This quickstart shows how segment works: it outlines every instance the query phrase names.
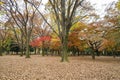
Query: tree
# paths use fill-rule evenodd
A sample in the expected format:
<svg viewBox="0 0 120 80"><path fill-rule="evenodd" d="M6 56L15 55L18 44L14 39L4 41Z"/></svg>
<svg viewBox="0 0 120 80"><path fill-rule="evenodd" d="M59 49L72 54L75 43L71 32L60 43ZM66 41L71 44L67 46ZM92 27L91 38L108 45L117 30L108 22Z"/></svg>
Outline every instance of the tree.
<svg viewBox="0 0 120 80"><path fill-rule="evenodd" d="M41 18L36 18L36 24L33 29L32 36L33 39L36 39L38 37L42 37L40 38L44 37L52 35L51 34L51 30ZM42 49L42 52L44 52L44 47L43 46L45 45L43 44L48 45L46 44L50 42L48 40L48 42L45 40L46 41L41 41L43 45L40 47L35 47L35 50L38 49L38 53L41 53L39 52L41 47L43 47ZM34 16L37 17L39 16ZM38 19L38 20L37 21L37 19ZM47 51L47 48L46 49Z"/></svg>
<svg viewBox="0 0 120 80"><path fill-rule="evenodd" d="M14 22L20 30L22 35L24 36L26 45L26 58L29 58L30 57L29 48L29 44L31 36L32 31L35 24L34 23L35 18L34 17L36 14L36 9L32 6L27 3L27 0L22 0L23 4L23 6L19 5L19 2L21 1L17 0L19 1L13 0L4 0L6 1L2 0L4 4L3 3L2 8L8 13L9 17L11 17ZM33 1L32 1L33 3L35 2Z"/></svg>
<svg viewBox="0 0 120 80"><path fill-rule="evenodd" d="M5 22L1 22L3 23L0 23L1 27L0 25L0 54L2 57L2 52L3 52L8 50L9 52L10 46L9 48L10 42L10 41L13 37L13 35L10 29L6 26L5 27Z"/></svg>
<svg viewBox="0 0 120 80"><path fill-rule="evenodd" d="M105 37L108 41L109 46L108 44L109 47L108 48L112 53L114 58L115 56L116 51L117 53L117 49L120 45L119 46L120 42L120 36L119 38L120 32L119 33L120 29L120 26L119 28L120 24L120 19L119 15L120 17L119 12L119 7L120 1L118 1L115 6L115 4L110 4L110 8L109 6L106 10L107 14L106 14L104 19L106 20L107 24L109 27L108 26L109 29Z"/></svg>
<svg viewBox="0 0 120 80"><path fill-rule="evenodd" d="M48 19L46 19L36 6L37 5L35 5L29 1L27 2L33 5L38 11L39 13L45 21L51 28L53 31L54 32L58 35L61 41L62 47L61 45L62 54L61 59L62 57L61 61L63 61L61 62L68 61L68 54L67 52L68 48L67 44L68 46L68 36L71 26L79 20L80 20L87 15L82 16L78 13L76 12L83 9L83 7L81 7L84 0L49 0L48 4L49 8L48 7L46 8L50 10L48 11L53 14L54 14L55 18L54 16L54 22L57 26L58 32L55 31L53 27L53 25L51 25L48 21ZM85 6L85 10L89 10L86 8Z"/></svg>
<svg viewBox="0 0 120 80"><path fill-rule="evenodd" d="M60 55L61 55L60 49L61 51L60 46L61 48L61 42L58 36L54 33L51 34L50 49L50 52L52 52L51 55L53 55L55 53L53 52L58 52L56 53L55 54L59 53L57 54Z"/></svg>
<svg viewBox="0 0 120 80"><path fill-rule="evenodd" d="M70 30L70 33L68 39L69 40L68 45L70 50L72 50L74 56L75 55L77 51L78 52L78 56L80 51L83 52L86 47L86 42L82 40L79 39L79 32L85 29L86 27L87 29L87 25L86 24L81 22L78 22L72 26Z"/></svg>
<svg viewBox="0 0 120 80"><path fill-rule="evenodd" d="M21 32L20 28L16 27L16 23L11 19L13 18L9 18L7 22L6 20L5 26L6 26L14 33L14 37L13 38L15 43L17 43L18 47L19 45L20 50L21 54L20 52L20 56L23 56L24 52L25 44L25 39L22 33ZM9 16L8 15L8 17L9 17Z"/></svg>
<svg viewBox="0 0 120 80"><path fill-rule="evenodd" d="M102 24L100 23L102 22L94 22L90 24L89 23L88 27L81 31L79 33L80 40L85 40L87 43L92 52L91 51L92 59L95 59L95 55L98 55L99 57L99 49L101 46L101 44L105 35L105 32Z"/></svg>
<svg viewBox="0 0 120 80"><path fill-rule="evenodd" d="M33 47L41 47L42 49L42 56L46 55L45 54L45 48L48 48L51 38L50 36L40 36L42 37L38 37L31 42L30 45Z"/></svg>

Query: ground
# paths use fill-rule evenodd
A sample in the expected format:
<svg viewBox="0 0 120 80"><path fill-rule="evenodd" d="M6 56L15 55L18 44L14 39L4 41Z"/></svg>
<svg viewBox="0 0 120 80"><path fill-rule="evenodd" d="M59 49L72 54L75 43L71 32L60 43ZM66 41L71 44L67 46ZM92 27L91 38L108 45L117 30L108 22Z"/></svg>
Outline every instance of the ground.
<svg viewBox="0 0 120 80"><path fill-rule="evenodd" d="M69 61L71 62L60 62L60 57L51 56L47 56L43 57L39 55L32 55L30 59L25 59L25 57L15 56L4 56L0 57L0 80L120 80L120 58L117 58L115 59L111 57L97 57L96 60L92 60L90 56L85 57L87 56L73 57L69 57Z"/></svg>

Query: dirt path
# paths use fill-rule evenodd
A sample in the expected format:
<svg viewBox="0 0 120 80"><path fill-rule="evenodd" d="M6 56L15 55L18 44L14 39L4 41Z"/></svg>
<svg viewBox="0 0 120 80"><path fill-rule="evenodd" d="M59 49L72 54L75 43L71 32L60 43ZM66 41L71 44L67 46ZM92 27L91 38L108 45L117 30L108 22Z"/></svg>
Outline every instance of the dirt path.
<svg viewBox="0 0 120 80"><path fill-rule="evenodd" d="M32 55L30 59L25 59L25 57L13 56L4 56L0 57L0 80L120 80L120 58L114 59L111 57L97 57L97 59L95 61L90 58L92 57L71 57L69 58L70 62L68 64L67 62L61 63L60 61L60 57L54 57L48 56L43 57L38 55L33 56Z"/></svg>

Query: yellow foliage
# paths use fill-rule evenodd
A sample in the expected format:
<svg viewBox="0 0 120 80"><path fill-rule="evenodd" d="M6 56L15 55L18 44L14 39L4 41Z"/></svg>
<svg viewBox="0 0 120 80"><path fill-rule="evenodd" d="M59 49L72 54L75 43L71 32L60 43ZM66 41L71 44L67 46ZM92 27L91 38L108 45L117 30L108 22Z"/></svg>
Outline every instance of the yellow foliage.
<svg viewBox="0 0 120 80"><path fill-rule="evenodd" d="M80 31L86 28L87 26L87 25L81 22L78 22L72 26L70 30L72 31L75 30Z"/></svg>
<svg viewBox="0 0 120 80"><path fill-rule="evenodd" d="M0 5L3 5L4 4L1 0L0 3Z"/></svg>
<svg viewBox="0 0 120 80"><path fill-rule="evenodd" d="M61 44L59 37L57 37L57 35L53 33L51 36L52 37L51 40L50 45L50 49L53 49L58 50L60 48Z"/></svg>
<svg viewBox="0 0 120 80"><path fill-rule="evenodd" d="M53 42L56 42L61 40L57 39L54 38L50 40Z"/></svg>
<svg viewBox="0 0 120 80"><path fill-rule="evenodd" d="M116 6L117 6L118 10L120 10L120 0L119 0Z"/></svg>

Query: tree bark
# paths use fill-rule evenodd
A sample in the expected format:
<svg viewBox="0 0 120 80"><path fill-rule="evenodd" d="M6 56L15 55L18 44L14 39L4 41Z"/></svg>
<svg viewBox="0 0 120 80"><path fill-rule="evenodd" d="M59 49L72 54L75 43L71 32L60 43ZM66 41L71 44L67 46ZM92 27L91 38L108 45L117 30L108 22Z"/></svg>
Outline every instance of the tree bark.
<svg viewBox="0 0 120 80"><path fill-rule="evenodd" d="M62 43L63 41L62 46L62 57L61 62L68 62L68 53L67 49L68 51L67 40L67 35L65 36L63 36L63 40Z"/></svg>
<svg viewBox="0 0 120 80"><path fill-rule="evenodd" d="M92 59L95 60L95 52L92 52Z"/></svg>
<svg viewBox="0 0 120 80"><path fill-rule="evenodd" d="M34 54L36 55L37 54L36 50L36 46L34 49Z"/></svg>
<svg viewBox="0 0 120 80"><path fill-rule="evenodd" d="M30 54L29 47L29 39L30 38L26 37L26 58L30 58Z"/></svg>
<svg viewBox="0 0 120 80"><path fill-rule="evenodd" d="M23 44L24 46L23 41L23 36L21 36L22 41L20 46L20 44L19 43L20 49L20 53L21 51L20 56L22 57L24 53L24 48Z"/></svg>
<svg viewBox="0 0 120 80"><path fill-rule="evenodd" d="M42 56L45 56L44 45L44 41L42 41Z"/></svg>
<svg viewBox="0 0 120 80"><path fill-rule="evenodd" d="M111 53L112 51L113 58L117 57L115 55L115 51L112 50Z"/></svg>

